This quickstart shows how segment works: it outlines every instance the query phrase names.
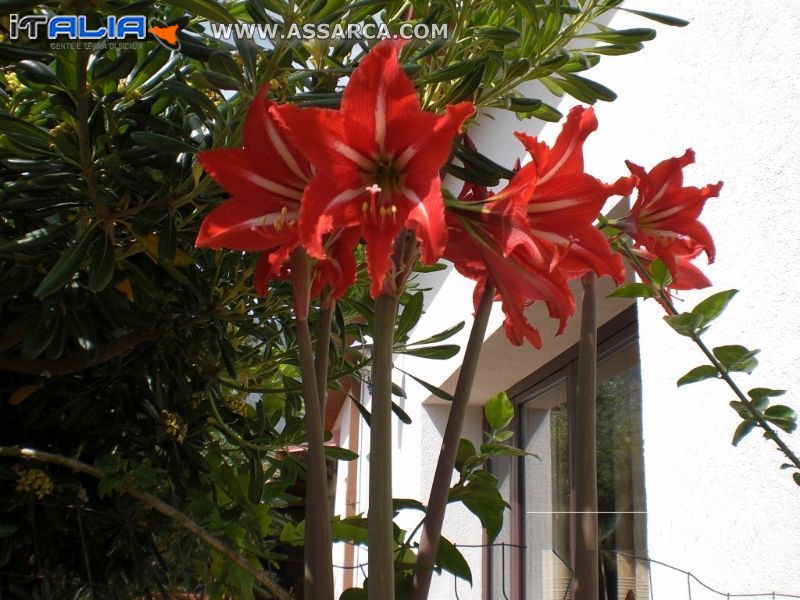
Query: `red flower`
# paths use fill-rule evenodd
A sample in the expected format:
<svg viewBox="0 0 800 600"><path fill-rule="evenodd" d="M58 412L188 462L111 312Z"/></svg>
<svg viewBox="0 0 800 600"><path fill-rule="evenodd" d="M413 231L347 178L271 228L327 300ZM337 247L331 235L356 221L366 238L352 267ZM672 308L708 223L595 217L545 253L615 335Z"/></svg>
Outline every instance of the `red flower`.
<svg viewBox="0 0 800 600"><path fill-rule="evenodd" d="M285 125L294 143L312 163L317 172L306 190L300 214L300 235L310 255L324 258L323 235L332 229L359 226L366 242L368 270L372 280L371 295L378 296L390 266L393 243L403 227L414 229L420 242L423 262L435 262L444 252L446 237L439 173L451 151L453 137L475 108L467 101L448 107L442 117L422 110L413 84L403 71L397 57L401 42L385 40L372 49L353 72L343 95L340 109L299 108L291 105L275 106L272 113Z"/></svg>
<svg viewBox="0 0 800 600"><path fill-rule="evenodd" d="M303 192L312 176L311 165L287 139L286 134L269 114L270 103L265 97L264 88L256 96L247 114L243 135L244 147L204 151L199 154L199 160L206 172L231 194L230 198L210 212L202 222L195 244L199 247L263 252L254 272L254 285L258 293L264 294L270 278L288 278L287 264L290 252L300 244L297 224ZM327 284L333 288L335 297L340 297L355 278L355 265L350 249L355 242L352 233L340 231L326 240L328 246L343 242L351 244L344 256L338 246L332 251L330 260L318 262L312 289L313 296Z"/></svg>
<svg viewBox="0 0 800 600"><path fill-rule="evenodd" d="M514 345L521 345L525 338L537 348L541 347L541 334L528 322L523 310L536 301L544 301L549 309L550 316L560 321L559 334L564 330L567 321L574 311L575 303L566 279L556 270L551 269L551 248L534 238L528 226L525 205L526 192L535 184L535 171L526 167L521 170L501 192L486 199L486 190L467 185L459 200L448 206L447 217L450 236L444 258L452 262L460 273L477 281L474 297L476 307L487 283L494 286L505 314L504 331Z"/></svg>
<svg viewBox="0 0 800 600"><path fill-rule="evenodd" d="M629 215L622 223L624 230L649 252L662 259L672 271L677 268L678 260L686 255L686 246L677 242L685 239L693 250L705 251L710 264L714 260L715 248L713 240L707 229L698 220L707 199L718 196L722 182L700 188L683 186L682 168L694 162L694 153L690 148L683 156L664 160L648 172L628 160L627 165L633 174L638 177L638 195Z"/></svg>
<svg viewBox="0 0 800 600"><path fill-rule="evenodd" d="M556 245L559 249L558 268L570 280L592 270L600 276L609 275L620 283L625 278L623 262L611 249L606 238L593 224L608 198L614 195L626 195L632 191L636 179L630 177L622 178L612 184L606 184L584 172L583 145L589 134L597 129L598 123L593 110L577 106L571 110L561 132L552 148L532 137L520 132L515 133L532 157L539 178L527 205L531 229L537 238Z"/></svg>

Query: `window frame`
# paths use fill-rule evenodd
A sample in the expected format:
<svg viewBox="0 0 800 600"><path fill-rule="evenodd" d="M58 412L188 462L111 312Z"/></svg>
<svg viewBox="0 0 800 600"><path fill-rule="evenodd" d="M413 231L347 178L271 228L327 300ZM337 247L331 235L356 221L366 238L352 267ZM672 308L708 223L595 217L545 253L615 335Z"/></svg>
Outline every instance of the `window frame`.
<svg viewBox="0 0 800 600"><path fill-rule="evenodd" d="M563 382L566 386L570 418L569 426L570 434L575 431L573 406L576 400L577 361L579 341L576 343L508 389L507 393L514 407L514 419L512 423L514 446L519 447L525 435L524 419L520 416L524 407ZM524 568L526 539L525 528L525 502L524 457L511 458L509 473L510 509L508 513L510 535L508 563L510 574L509 600L526 600L525 584L526 572ZM598 328L597 357L598 364L602 361L638 342L638 318L635 304L625 309ZM490 542L484 531L483 575L483 600L493 600L491 595L494 584L494 567ZM571 518L570 532L574 539L575 526L575 514ZM484 430L488 431L489 427L484 415ZM575 540L571 538L570 546L575 549ZM570 557L570 562L574 565L574 557ZM571 455L570 464L574 463Z"/></svg>

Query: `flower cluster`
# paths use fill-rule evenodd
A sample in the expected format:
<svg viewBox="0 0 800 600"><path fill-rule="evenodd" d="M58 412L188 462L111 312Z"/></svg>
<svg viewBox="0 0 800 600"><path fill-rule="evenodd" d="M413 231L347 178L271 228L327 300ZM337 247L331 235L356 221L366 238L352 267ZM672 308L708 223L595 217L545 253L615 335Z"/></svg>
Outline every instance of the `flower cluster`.
<svg viewBox="0 0 800 600"><path fill-rule="evenodd" d="M597 128L597 121L592 109L576 107L570 113L553 147L522 133L516 134L531 156L531 161L519 170L506 187L494 195L468 185L451 207L448 221L451 242L445 255L461 273L476 280L476 302L486 284L494 285L506 316L504 328L509 339L518 346L525 338L537 348L541 346L541 336L524 315L524 308L536 301L544 301L551 317L559 321L558 333L562 333L575 308L575 301L567 282L590 271L622 281L625 275L622 261L611 249L605 236L592 224L609 196L629 194L635 183L634 177L622 178L612 184L606 184L584 172L582 148L589 134Z"/></svg>
<svg viewBox="0 0 800 600"><path fill-rule="evenodd" d="M721 184L700 189L682 186L682 168L693 161L693 153L664 161L649 172L628 161L631 175L606 184L584 171L583 144L598 125L593 109L573 108L553 146L523 133L515 133L531 158L498 193L467 183L458 199L443 201L440 172L452 152L453 140L475 109L469 101L448 106L442 116L422 110L414 85L402 69L398 56L404 42L386 39L369 52L351 75L338 110L269 103L262 89L249 110L244 129L244 147L201 152L200 163L232 196L211 212L203 222L196 245L262 253L255 272L255 289L263 294L270 279L290 276L289 255L299 247L315 260L310 296L341 297L356 279L354 247L364 239L371 296L396 293L396 271L410 266L398 263L397 248L405 231L414 231L423 263L432 263L443 257L451 261L459 272L476 281L475 302L490 284L505 313L504 329L512 343L541 346L541 336L524 315L526 306L543 301L562 333L576 305L568 282L590 272L622 282L625 277L624 263L594 223L608 198L639 192L630 214L617 226L633 240L640 265L663 259L672 273L673 289L707 286L708 280L690 261L703 251L713 260L714 242L697 219L707 198L717 195ZM306 318L308 305L297 299L297 317Z"/></svg>
<svg viewBox="0 0 800 600"><path fill-rule="evenodd" d="M162 409L160 413L163 420L166 433L178 443L183 443L185 440L188 433L188 426L178 414L174 412Z"/></svg>
<svg viewBox="0 0 800 600"><path fill-rule="evenodd" d="M48 475L39 469L33 468L28 469L21 469L17 470L18 478L16 487L16 491L33 493L37 499L41 500L54 491L54 484Z"/></svg>

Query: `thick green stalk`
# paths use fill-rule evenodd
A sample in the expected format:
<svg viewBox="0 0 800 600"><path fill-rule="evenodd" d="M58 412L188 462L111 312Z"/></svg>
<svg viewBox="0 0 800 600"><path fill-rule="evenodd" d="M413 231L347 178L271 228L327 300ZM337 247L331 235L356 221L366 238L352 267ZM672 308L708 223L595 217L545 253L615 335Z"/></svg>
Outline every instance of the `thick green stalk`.
<svg viewBox="0 0 800 600"><path fill-rule="evenodd" d="M327 400L327 384L332 320L336 301L332 301L331 307L321 309L317 332L317 349L315 361L315 370L317 382L319 405L324 425L326 398Z"/></svg>
<svg viewBox="0 0 800 600"><path fill-rule="evenodd" d="M412 584L411 600L425 600L428 596L450 490L450 485L464 422L493 301L494 289L492 285L487 283L477 309L467 345L447 423L427 507L417 561L417 566Z"/></svg>
<svg viewBox="0 0 800 600"><path fill-rule="evenodd" d="M599 571L597 478L596 405L597 386L596 381L597 349L597 315L595 285L596 277L595 273L587 273L582 278L583 291L578 364L578 385L575 414L575 429L578 433L571 442L575 473L575 497L578 523L575 556L575 577L577 584L575 591L575 600L599 600Z"/></svg>
<svg viewBox="0 0 800 600"><path fill-rule="evenodd" d="M392 484L392 451L391 388L394 330L397 307L397 297L385 294L376 299L373 337L372 392L370 427L368 532L369 600L394 600L394 590Z"/></svg>
<svg viewBox="0 0 800 600"><path fill-rule="evenodd" d="M293 252L291 258L292 279L296 308L296 327L305 410L304 419L308 437L308 448L306 490L304 555L305 562L304 581L304 600L333 600L332 550L330 524L330 510L326 461L324 453L324 436L321 413L319 409L318 390L313 349L307 315L310 276L308 258L302 248Z"/></svg>
<svg viewBox="0 0 800 600"><path fill-rule="evenodd" d="M176 522L179 526L199 539L210 548L218 552L249 574L275 598L282 600L290 600L290 595L268 577L266 573L221 540L203 528L189 517L147 492L135 486L123 484L116 491L133 497ZM59 465L79 473L83 473L99 479L106 475L100 469L72 458L28 448L0 447L0 456L31 460Z"/></svg>

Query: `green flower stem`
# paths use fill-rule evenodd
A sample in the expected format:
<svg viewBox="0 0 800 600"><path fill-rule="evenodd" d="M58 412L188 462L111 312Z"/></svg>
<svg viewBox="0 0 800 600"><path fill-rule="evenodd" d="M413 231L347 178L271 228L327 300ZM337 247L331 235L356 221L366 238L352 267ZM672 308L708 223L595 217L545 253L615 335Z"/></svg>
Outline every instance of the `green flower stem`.
<svg viewBox="0 0 800 600"><path fill-rule="evenodd" d="M494 287L487 282L479 303L466 348L451 407L427 506L411 593L410 600L425 600L428 596L450 490L450 485L465 418L494 297Z"/></svg>
<svg viewBox="0 0 800 600"><path fill-rule="evenodd" d="M597 476L596 402L597 392L597 307L595 287L596 275L590 271L581 278L583 290L578 359L578 385L575 415L576 431L580 433L571 440L571 451L573 455L576 474L574 490L577 515L577 534L575 553L575 577L577 584L575 591L575 600L599 600L599 572Z"/></svg>
<svg viewBox="0 0 800 600"><path fill-rule="evenodd" d="M707 347L698 334L691 334L690 338L700 349L709 360L721 377L728 385L745 407L759 427L763 429L767 438L772 440L783 454L787 457L796 468L800 471L800 459L779 436L777 432L754 406L752 401L739 387L732 378L727 370L717 359L711 350ZM656 294L656 298L670 316L679 314L667 292L654 283L648 271L631 249L625 242L616 244L620 251L630 262L642 281L647 283Z"/></svg>
<svg viewBox="0 0 800 600"><path fill-rule="evenodd" d="M304 419L308 437L308 451L306 488L304 557L305 561L304 584L304 599L309 600L333 600L333 583L330 506L322 420L317 392L316 369L307 314L298 314L296 328L305 411ZM308 307L309 280L309 260L301 248L291 254L291 269L295 294L305 294L303 298L295 297L296 305Z"/></svg>
<svg viewBox="0 0 800 600"><path fill-rule="evenodd" d="M267 576L267 574L221 540L210 533L186 515L147 492L135 486L123 484L116 491L133 497L173 520L181 527L199 539L210 548L218 552L249 574L275 598L282 600L291 600L291 596ZM58 465L100 479L106 474L100 469L72 458L28 448L0 447L0 456L31 460Z"/></svg>
<svg viewBox="0 0 800 600"><path fill-rule="evenodd" d="M317 332L317 349L315 361L315 369L317 384L319 404L324 426L325 408L327 396L327 388L331 331L333 315L335 308L335 301L332 301L331 307L321 309Z"/></svg>
<svg viewBox="0 0 800 600"><path fill-rule="evenodd" d="M370 428L368 534L369 600L394 600L394 592L392 482L392 452L391 387L394 329L398 301L396 296L384 294L376 298L373 338L372 393Z"/></svg>

